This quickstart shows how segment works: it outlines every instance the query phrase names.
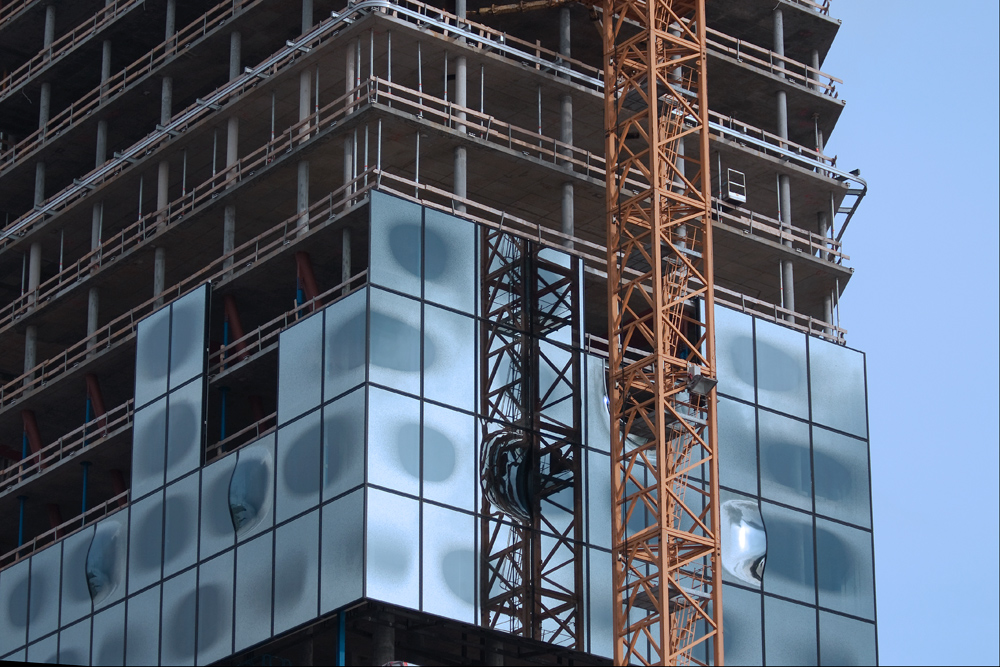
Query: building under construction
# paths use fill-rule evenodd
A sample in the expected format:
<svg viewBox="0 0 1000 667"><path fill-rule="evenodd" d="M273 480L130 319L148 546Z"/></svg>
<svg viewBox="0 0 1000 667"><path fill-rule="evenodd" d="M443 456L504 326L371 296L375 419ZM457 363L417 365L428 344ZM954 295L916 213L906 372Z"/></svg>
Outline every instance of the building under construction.
<svg viewBox="0 0 1000 667"><path fill-rule="evenodd" d="M853 272L842 240L868 186L823 149L844 108L837 78L821 69L840 25L827 0L533 0L510 4L447 0L6 0L0 14L0 659L75 664L876 664L877 658L865 357L848 346L837 306Z"/></svg>

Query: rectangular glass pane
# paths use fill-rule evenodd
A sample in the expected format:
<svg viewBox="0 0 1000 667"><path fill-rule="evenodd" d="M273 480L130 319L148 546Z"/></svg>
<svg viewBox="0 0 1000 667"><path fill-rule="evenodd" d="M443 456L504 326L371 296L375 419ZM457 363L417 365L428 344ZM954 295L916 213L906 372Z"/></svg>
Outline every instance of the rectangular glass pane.
<svg viewBox="0 0 1000 667"><path fill-rule="evenodd" d="M322 507L322 556L320 598L320 612L324 614L363 597L363 581L364 555L361 547L364 543L364 491L359 489Z"/></svg>
<svg viewBox="0 0 1000 667"><path fill-rule="evenodd" d="M371 258L369 272L370 282L419 297L421 293L421 281L422 213L421 206L374 190L371 194L371 213L370 240Z"/></svg>
<svg viewBox="0 0 1000 667"><path fill-rule="evenodd" d="M130 514L130 528L128 534L130 545L128 556L129 569L128 588L130 594L141 590L160 580L162 576L163 491L159 491L133 505Z"/></svg>
<svg viewBox="0 0 1000 667"><path fill-rule="evenodd" d="M277 478L275 503L276 521L281 522L318 505L319 501L320 484L321 412L317 410L279 429L277 433Z"/></svg>
<svg viewBox="0 0 1000 667"><path fill-rule="evenodd" d="M161 594L160 587L157 586L130 598L127 604L127 620L126 665L157 665L159 660L159 639Z"/></svg>
<svg viewBox="0 0 1000 667"><path fill-rule="evenodd" d="M367 345L367 324L368 290L364 289L355 292L344 299L328 306L324 311L325 329L324 400L327 401L364 382L366 373Z"/></svg>
<svg viewBox="0 0 1000 667"><path fill-rule="evenodd" d="M138 324L137 328L135 407L140 408L167 391L170 336L170 307L161 309L147 317Z"/></svg>
<svg viewBox="0 0 1000 667"><path fill-rule="evenodd" d="M766 561L768 544L767 535L757 498L720 490L720 520L722 571L724 581L760 588Z"/></svg>
<svg viewBox="0 0 1000 667"><path fill-rule="evenodd" d="M275 435L271 434L239 450L236 463L229 486L229 507L238 541L248 539L271 527L274 522L273 505L275 464Z"/></svg>
<svg viewBox="0 0 1000 667"><path fill-rule="evenodd" d="M420 394L421 348L421 310L419 302L373 288L370 294L371 303L370 322L370 361L369 378L372 382L415 395ZM440 354L448 354L448 350L442 350Z"/></svg>
<svg viewBox="0 0 1000 667"><path fill-rule="evenodd" d="M853 619L820 610L819 616L820 632L820 665L876 665L876 629L874 624Z"/></svg>
<svg viewBox="0 0 1000 667"><path fill-rule="evenodd" d="M237 549L236 578L235 633L235 643L234 650L239 651L271 636L273 557L273 533L268 533L262 536L240 545Z"/></svg>
<svg viewBox="0 0 1000 667"><path fill-rule="evenodd" d="M419 495L420 465L420 402L414 399L373 387L369 390L368 463L368 483L414 495Z"/></svg>
<svg viewBox="0 0 1000 667"><path fill-rule="evenodd" d="M757 462L756 410L753 406L720 397L718 401L719 457L719 483L723 486L755 495L758 493Z"/></svg>
<svg viewBox="0 0 1000 667"><path fill-rule="evenodd" d="M423 592L422 611L468 623L475 623L475 593L476 586L475 575L476 549L475 544L475 518L471 515L452 511L429 504L422 504L423 517L422 562L423 571L422 588Z"/></svg>
<svg viewBox="0 0 1000 667"><path fill-rule="evenodd" d="M817 513L865 527L871 528L869 459L868 444L864 441L832 432L815 426L812 431L813 435L813 460L815 476L815 505Z"/></svg>
<svg viewBox="0 0 1000 667"><path fill-rule="evenodd" d="M812 479L810 453L809 429L808 424L763 410L758 411L761 496L769 499L812 512Z"/></svg>
<svg viewBox="0 0 1000 667"><path fill-rule="evenodd" d="M31 556L31 584L29 608L29 641L33 641L56 630L58 626L60 596L58 574L61 568L62 544L57 543Z"/></svg>
<svg viewBox="0 0 1000 667"><path fill-rule="evenodd" d="M198 599L198 629L197 642L198 646L197 663L202 665L217 661L233 653L234 558L233 550L202 564L199 568Z"/></svg>
<svg viewBox="0 0 1000 667"><path fill-rule="evenodd" d="M274 633L278 634L318 616L319 560L319 511L316 510L277 529L275 542Z"/></svg>
<svg viewBox="0 0 1000 667"><path fill-rule="evenodd" d="M234 544L235 536L229 506L229 490L230 482L237 459L237 455L229 455L203 468L201 474L201 519L199 524L200 530L200 558L204 560Z"/></svg>
<svg viewBox="0 0 1000 667"><path fill-rule="evenodd" d="M716 306L714 312L717 356L715 361L718 380L718 392L727 395L749 401L754 401L754 372L753 317L721 306Z"/></svg>
<svg viewBox="0 0 1000 667"><path fill-rule="evenodd" d="M195 650L195 624L197 608L197 585L195 569L192 569L164 582L162 598L161 617L164 621L161 625L161 663L167 665L193 665Z"/></svg>
<svg viewBox="0 0 1000 667"><path fill-rule="evenodd" d="M761 594L726 585L723 592L723 619L725 659L726 663L732 665L763 665L762 644L762 620Z"/></svg>
<svg viewBox="0 0 1000 667"><path fill-rule="evenodd" d="M874 581L871 533L818 518L816 527L819 603L822 607L868 619L874 619Z"/></svg>
<svg viewBox="0 0 1000 667"><path fill-rule="evenodd" d="M806 356L806 335L764 320L756 320L756 361L758 400L760 405L801 418L808 418Z"/></svg>
<svg viewBox="0 0 1000 667"><path fill-rule="evenodd" d="M588 540L590 544L604 548L610 549L612 536L611 515L612 508L611 491L611 466L610 457L590 451L587 451L587 494L587 505L589 509L588 524Z"/></svg>
<svg viewBox="0 0 1000 667"><path fill-rule="evenodd" d="M788 509L766 502L761 502L761 509L767 537L767 554L763 579L764 591L815 604L815 587L812 520L810 515Z"/></svg>
<svg viewBox="0 0 1000 667"><path fill-rule="evenodd" d="M27 622L30 560L24 560L0 573L0 656L25 645L27 637Z"/></svg>
<svg viewBox="0 0 1000 667"><path fill-rule="evenodd" d="M471 314L475 314L476 224L433 209L425 209L424 247L425 299Z"/></svg>
<svg viewBox="0 0 1000 667"><path fill-rule="evenodd" d="M167 399L165 397L135 412L133 434L131 488L131 496L133 500L138 499L150 492L164 485L167 412Z"/></svg>
<svg viewBox="0 0 1000 667"><path fill-rule="evenodd" d="M89 617L78 623L62 629L59 635L59 663L65 665L90 665L91 629L91 618Z"/></svg>
<svg viewBox="0 0 1000 667"><path fill-rule="evenodd" d="M119 666L124 664L125 624L125 602L120 602L94 615L93 620L93 631L91 663L95 665Z"/></svg>
<svg viewBox="0 0 1000 667"><path fill-rule="evenodd" d="M765 630L766 664L771 665L817 665L816 628L816 609L765 596L764 610L765 615L764 624Z"/></svg>
<svg viewBox="0 0 1000 667"><path fill-rule="evenodd" d="M612 570L611 553L595 549L587 549L589 570L590 626L590 651L596 655L611 658L613 654L614 631L613 606L613 586L610 574Z"/></svg>
<svg viewBox="0 0 1000 667"><path fill-rule="evenodd" d="M127 545L130 508L126 508L96 523L94 536L87 554L85 571L95 611L109 606L120 600L125 595L127 568Z"/></svg>
<svg viewBox="0 0 1000 667"><path fill-rule="evenodd" d="M812 421L862 437L867 437L867 420L865 370L865 358L862 353L837 344L811 338L809 342L809 351Z"/></svg>
<svg viewBox="0 0 1000 667"><path fill-rule="evenodd" d="M26 658L29 663L41 663L54 664L58 662L58 635L53 635L31 645L27 649L27 653Z"/></svg>
<svg viewBox="0 0 1000 667"><path fill-rule="evenodd" d="M163 533L164 577L168 577L172 574L194 564L197 557L197 547L198 527L195 523L199 512L198 490L200 481L198 475L191 475L166 488L164 506L164 529Z"/></svg>
<svg viewBox="0 0 1000 667"><path fill-rule="evenodd" d="M587 433L586 440L587 446L610 454L610 417L607 394L607 373L605 360L594 355L585 355L586 373L586 393L587 397L586 408Z"/></svg>
<svg viewBox="0 0 1000 667"><path fill-rule="evenodd" d="M170 388L175 388L204 372L206 360L206 326L205 321L208 293L208 286L204 285L178 300L171 305L172 314L170 352Z"/></svg>
<svg viewBox="0 0 1000 667"><path fill-rule="evenodd" d="M321 401L323 368L321 363L323 346L323 315L317 314L306 318L280 333L279 340L278 401L277 415L278 423L282 424L318 406Z"/></svg>
<svg viewBox="0 0 1000 667"><path fill-rule="evenodd" d="M168 398L167 450L166 461L166 482L168 483L193 470L200 464L203 441L203 423L204 381L194 381L171 393Z"/></svg>
<svg viewBox="0 0 1000 667"><path fill-rule="evenodd" d="M476 378L475 319L428 305L424 307L425 320L423 345L424 397L451 406L471 412L475 410L476 388Z"/></svg>
<svg viewBox="0 0 1000 667"><path fill-rule="evenodd" d="M474 509L477 464L475 419L471 416L425 403L423 421L423 447L422 452L423 496L431 500L469 511Z"/></svg>
<svg viewBox="0 0 1000 667"><path fill-rule="evenodd" d="M366 570L366 597L414 609L419 609L420 575L419 559L420 549L420 519L418 501L375 489L369 489L367 501Z"/></svg>
<svg viewBox="0 0 1000 667"><path fill-rule="evenodd" d="M573 352L565 345L558 345L541 339L537 344L539 356L538 383L540 397L544 400L539 416L544 427L553 428L560 431L574 426L575 401L573 391L578 385L581 378L575 377L576 372L573 368Z"/></svg>
<svg viewBox="0 0 1000 667"><path fill-rule="evenodd" d="M363 388L359 388L323 408L323 498L327 499L335 497L363 483L365 463L365 435L366 393Z"/></svg>
<svg viewBox="0 0 1000 667"><path fill-rule="evenodd" d="M61 608L60 625L65 626L76 621L92 611L92 602L86 576L86 567L87 557L94 535L94 527L90 526L64 539L61 584ZM87 644L89 648L89 629Z"/></svg>

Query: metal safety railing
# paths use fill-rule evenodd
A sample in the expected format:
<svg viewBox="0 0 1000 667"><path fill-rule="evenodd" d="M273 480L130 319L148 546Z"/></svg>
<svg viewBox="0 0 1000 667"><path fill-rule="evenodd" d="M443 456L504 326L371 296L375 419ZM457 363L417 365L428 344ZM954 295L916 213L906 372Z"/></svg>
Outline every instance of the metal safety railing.
<svg viewBox="0 0 1000 667"><path fill-rule="evenodd" d="M835 239L817 234L808 230L790 226L777 220L750 210L732 206L728 203L722 202L717 198L713 198L713 214L718 222L735 227L750 235L762 236L779 243L790 243L793 247L811 255L841 266L850 257L841 251L841 243Z"/></svg>
<svg viewBox="0 0 1000 667"><path fill-rule="evenodd" d="M23 11L33 5L38 4L42 0L11 0L0 8L0 29L5 24L15 18Z"/></svg>
<svg viewBox="0 0 1000 667"><path fill-rule="evenodd" d="M223 457L238 450L242 446L249 444L276 430L277 414L274 412L215 443L205 448L205 464Z"/></svg>
<svg viewBox="0 0 1000 667"><path fill-rule="evenodd" d="M831 0L788 0L788 1L810 9L824 15L829 15L830 5Z"/></svg>

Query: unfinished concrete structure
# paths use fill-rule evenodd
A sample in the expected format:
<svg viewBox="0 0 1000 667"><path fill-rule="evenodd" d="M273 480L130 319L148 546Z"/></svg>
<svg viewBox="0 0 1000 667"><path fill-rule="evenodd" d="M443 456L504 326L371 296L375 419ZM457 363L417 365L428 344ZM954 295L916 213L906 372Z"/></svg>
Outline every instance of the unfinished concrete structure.
<svg viewBox="0 0 1000 667"><path fill-rule="evenodd" d="M438 7L418 2L298 0L24 2L0 7L0 374L0 443L3 447L0 597L24 595L23 620L11 603L0 656L83 662L245 661L273 655L300 662L590 662L611 658L611 559L601 520L612 511L596 486L609 444L598 443L599 381L587 381L607 351L605 103L599 11L555 1L502 7L461 0ZM749 357L750 370L720 360L719 389L733 404L719 412L721 483L734 512L752 496L768 524L789 526L782 535L814 563L797 584L762 582L753 562L730 582L736 610L758 606L757 643L727 644L728 661L875 660L870 511L843 516L843 492L820 495L819 448L866 453L845 468L867 495L867 465L863 357L828 362L845 343L836 305L851 275L840 240L866 188L856 172L843 171L822 149L843 109L835 79L820 69L839 25L825 6L806 0L734 2L708 2L708 80L716 306L738 311L718 349ZM467 511L473 532L471 617L430 605L433 576L419 578L415 600L377 594L369 561L357 573L368 588L300 615L280 613L281 582L272 582L267 631L207 643L209 603L193 597L194 626L174 631L172 590L193 587L221 567L239 580L241 527L234 513L235 543L208 553L201 530L196 555L174 570L169 562L170 503L162 501L159 575L108 594L89 580L90 611L67 615L65 574L47 617L37 582L57 548L65 572L74 538L92 552L102 529L173 487L170 475L138 486L136 453L146 449L141 412L175 387L144 390L143 328L203 293L204 323L178 319L207 341L192 418L198 461L184 472L207 478L272 437L280 471L283 429L302 423L283 416L282 399L327 357L300 347L306 366L285 368L307 323L330 319L356 295L387 292L419 300L416 382L364 371L365 504L356 539L371 540L373 498L389 490L420 502L417 523L431 528L425 506ZM420 456L427 446L428 406L450 407L477 420L470 446L479 490L468 508L432 496L423 462L413 491L378 477L375 405L391 414L406 402L374 397L384 390L419 401ZM494 491L504 421L522 422L521 389L535 397L535 434L551 461L534 471L532 499L519 517L518 493ZM804 428L809 503L768 490L765 423L775 414ZM475 320L472 349L445 340L436 355L466 358L470 370L452 370L451 390L433 389L428 348L439 307ZM378 332L378 318L403 312L370 296L358 366L400 369L410 360L403 339ZM824 587L819 543L855 544L869 540L845 603ZM767 364L788 334L801 346L806 408L767 393L799 394L784 375L767 387ZM753 434L755 487L726 468L726 424L740 422ZM817 639L799 653L779 654L781 624L810 617ZM852 386L815 397L822 374L848 367ZM459 220L475 224L472 245L440 253L460 236ZM313 516L305 504L300 512L273 518L277 545L282 527ZM416 236L382 227L393 218L419 220ZM522 312L511 305L525 279L535 287ZM231 582L229 621L239 626L240 592ZM128 634L152 622L163 630L153 641ZM490 383L517 368L517 391ZM191 635L191 653L170 654L166 648ZM472 271L449 279L440 257ZM856 653L834 652L847 636L855 638ZM424 557L426 533L418 532L413 549ZM847 417L822 406L849 402ZM465 281L472 301L451 294ZM352 499L350 487L323 508ZM857 361L861 363L861 407L857 407ZM827 431L847 441L820 444ZM171 465L169 430L161 447ZM205 481L192 492L205 503Z"/></svg>

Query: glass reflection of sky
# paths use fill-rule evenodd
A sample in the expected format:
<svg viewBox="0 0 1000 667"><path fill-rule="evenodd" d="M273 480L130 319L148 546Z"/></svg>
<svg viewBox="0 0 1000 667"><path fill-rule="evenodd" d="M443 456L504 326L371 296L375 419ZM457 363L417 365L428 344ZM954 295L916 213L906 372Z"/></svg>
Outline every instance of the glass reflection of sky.
<svg viewBox="0 0 1000 667"><path fill-rule="evenodd" d="M723 503L720 508L722 528L722 563L727 572L741 581L754 586L761 586L767 549L767 538L759 509L755 502L747 500L730 500Z"/></svg>

